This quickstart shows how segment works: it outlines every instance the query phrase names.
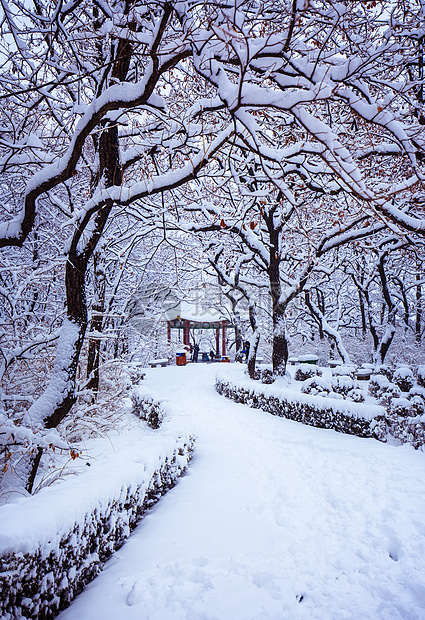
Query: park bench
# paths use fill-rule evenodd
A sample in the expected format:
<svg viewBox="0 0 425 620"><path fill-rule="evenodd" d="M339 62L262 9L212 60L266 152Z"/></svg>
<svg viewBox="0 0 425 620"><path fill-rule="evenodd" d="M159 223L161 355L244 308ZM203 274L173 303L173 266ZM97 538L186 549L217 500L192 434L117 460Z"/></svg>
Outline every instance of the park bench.
<svg viewBox="0 0 425 620"><path fill-rule="evenodd" d="M151 368L155 368L159 366L164 367L168 366L168 359L164 359L166 358L163 359L149 360L148 363L149 364Z"/></svg>

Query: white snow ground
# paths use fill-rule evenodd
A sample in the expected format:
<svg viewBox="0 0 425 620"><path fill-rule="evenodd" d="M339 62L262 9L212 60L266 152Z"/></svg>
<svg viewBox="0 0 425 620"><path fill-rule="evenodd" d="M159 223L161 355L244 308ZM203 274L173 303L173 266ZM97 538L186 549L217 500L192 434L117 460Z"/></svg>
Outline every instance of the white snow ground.
<svg viewBox="0 0 425 620"><path fill-rule="evenodd" d="M60 620L250 620L307 620L425 619L425 455L408 446L397 447L298 424L226 400L214 392L215 365L198 365L147 370L146 385L169 397L193 416L193 425L198 436L197 447L188 473L148 514L121 549L110 559L101 575L59 616Z"/></svg>

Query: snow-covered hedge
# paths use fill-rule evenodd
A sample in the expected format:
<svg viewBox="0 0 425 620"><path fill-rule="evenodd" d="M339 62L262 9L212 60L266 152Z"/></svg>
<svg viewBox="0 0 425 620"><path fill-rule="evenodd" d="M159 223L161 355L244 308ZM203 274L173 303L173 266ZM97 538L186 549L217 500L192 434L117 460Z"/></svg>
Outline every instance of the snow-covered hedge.
<svg viewBox="0 0 425 620"><path fill-rule="evenodd" d="M156 434L140 435L135 442L133 431L129 435L130 445L124 441L122 447L94 463L79 475L69 477L58 485L42 489L38 494L0 508L0 617L4 620L19 618L49 619L54 617L99 573L105 560L120 547L149 507L171 488L188 465L194 446L194 439L181 423L183 416L169 416L167 411L166 419Z"/></svg>
<svg viewBox="0 0 425 620"><path fill-rule="evenodd" d="M384 408L379 406L372 406L341 400L298 393L274 386L255 385L252 381L236 379L231 380L223 374L218 374L216 378L216 388L217 392L240 403L246 404L254 408L260 408L272 414L316 427L332 429L337 431L364 437L374 437L382 440L386 434L386 426L384 417L386 412Z"/></svg>
<svg viewBox="0 0 425 620"><path fill-rule="evenodd" d="M137 385L132 389L131 397L133 409L133 413L142 419L146 421L151 428L156 429L161 425L166 413L166 404L169 401L161 398L154 394L142 385Z"/></svg>
<svg viewBox="0 0 425 620"><path fill-rule="evenodd" d="M260 408L270 413L309 425L338 431L363 437L373 437L384 442L391 436L401 443L409 443L417 449L425 447L425 388L414 386L408 394L408 398L400 398L400 389L394 384L390 383L385 376L375 375L371 378L369 393L378 399L379 406L362 403L363 396L353 403L355 390L348 392L352 400L348 400L340 394L330 391L331 384L319 377L314 377L304 382L301 393L280 387L259 385L236 373L219 373L216 378L216 391L237 402L246 404L254 408Z"/></svg>

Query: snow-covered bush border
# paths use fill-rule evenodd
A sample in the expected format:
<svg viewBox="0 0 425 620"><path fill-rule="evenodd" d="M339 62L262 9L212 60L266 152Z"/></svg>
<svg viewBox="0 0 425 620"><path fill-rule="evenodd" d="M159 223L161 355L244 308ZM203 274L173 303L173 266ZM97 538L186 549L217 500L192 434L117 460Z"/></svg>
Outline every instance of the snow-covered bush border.
<svg viewBox="0 0 425 620"><path fill-rule="evenodd" d="M385 409L379 406L373 406L312 396L305 394L293 394L287 393L281 388L273 387L269 392L266 386L258 386L249 384L245 381L237 384L217 375L215 387L217 392L239 403L245 404L253 408L258 408L275 415L320 428L332 429L337 431L362 437L371 437L385 441L386 434Z"/></svg>
<svg viewBox="0 0 425 620"><path fill-rule="evenodd" d="M3 526L0 536L0 617L4 620L17 618L50 619L56 617L72 600L100 571L105 561L121 546L148 509L174 485L189 463L194 447L194 437L168 421L163 435L147 438L147 446L134 446L131 451L126 445L124 455L115 453L102 478L102 489L98 483L99 473L90 481L91 468L82 476L83 484L79 476L67 483L70 488L69 498L62 491L59 502L56 495L61 486L43 489L38 495L26 499L24 505L18 503L2 507ZM127 475L123 475L122 458L130 459L124 469ZM81 488L85 493L76 506L72 498L80 498ZM27 514L25 528L17 524ZM59 511L52 515L49 502ZM35 515L34 524L31 523L31 510Z"/></svg>
<svg viewBox="0 0 425 620"><path fill-rule="evenodd" d="M164 399L153 393L143 386L138 385L133 388L131 395L133 413L146 422L151 428L155 429L159 428L166 414L166 403L168 403L168 399Z"/></svg>
<svg viewBox="0 0 425 620"><path fill-rule="evenodd" d="M402 443L409 443L416 449L422 449L425 445L425 415L422 410L423 404L422 398L417 400L393 399L394 407L388 409L379 405L369 405L362 402L349 402L344 399L336 400L322 395L318 396L304 393L295 394L278 387L261 386L242 380L230 381L226 376L216 376L216 388L217 392L239 403L246 404L253 408L260 408L272 414L316 427L330 429L363 437L371 437L385 442L390 436ZM372 392L381 385L372 383ZM411 390L412 394L424 388L417 387ZM390 385L386 378L382 377L382 385L386 384Z"/></svg>

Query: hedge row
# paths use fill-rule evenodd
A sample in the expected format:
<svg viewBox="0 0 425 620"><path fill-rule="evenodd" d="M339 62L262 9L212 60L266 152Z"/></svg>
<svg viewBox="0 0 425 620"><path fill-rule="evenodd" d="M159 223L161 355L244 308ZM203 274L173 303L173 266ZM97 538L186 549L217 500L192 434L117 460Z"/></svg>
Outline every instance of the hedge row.
<svg viewBox="0 0 425 620"><path fill-rule="evenodd" d="M253 408L261 409L269 413L319 428L332 429L337 431L362 437L373 437L380 440L385 440L387 432L383 408L373 407L373 412L365 405L359 405L355 403L350 403L355 413L342 409L339 405L341 401L334 401L330 404L328 399L320 399L303 395L298 398L286 396L282 393L266 393L267 386L259 386L237 385L221 377L217 377L215 386L218 393L239 403L245 404Z"/></svg>
<svg viewBox="0 0 425 620"><path fill-rule="evenodd" d="M155 429L159 428L166 414L166 406L163 405L169 401L165 399L159 399L157 395L154 395L142 386L136 386L131 393L132 407L133 413L146 422L151 428Z"/></svg>
<svg viewBox="0 0 425 620"><path fill-rule="evenodd" d="M0 560L0 619L9 620L22 617L40 620L55 618L72 600L101 570L105 561L121 546L149 508L176 483L177 478L184 472L193 452L194 438L189 435L182 437L177 434L173 450L159 456L154 472L147 475L146 468L140 467L140 481L124 481L106 502L99 494L99 499L92 501L92 506L81 510L85 517L76 518L73 526L60 536L55 532L51 532L51 540L35 543L35 551L4 553Z"/></svg>

